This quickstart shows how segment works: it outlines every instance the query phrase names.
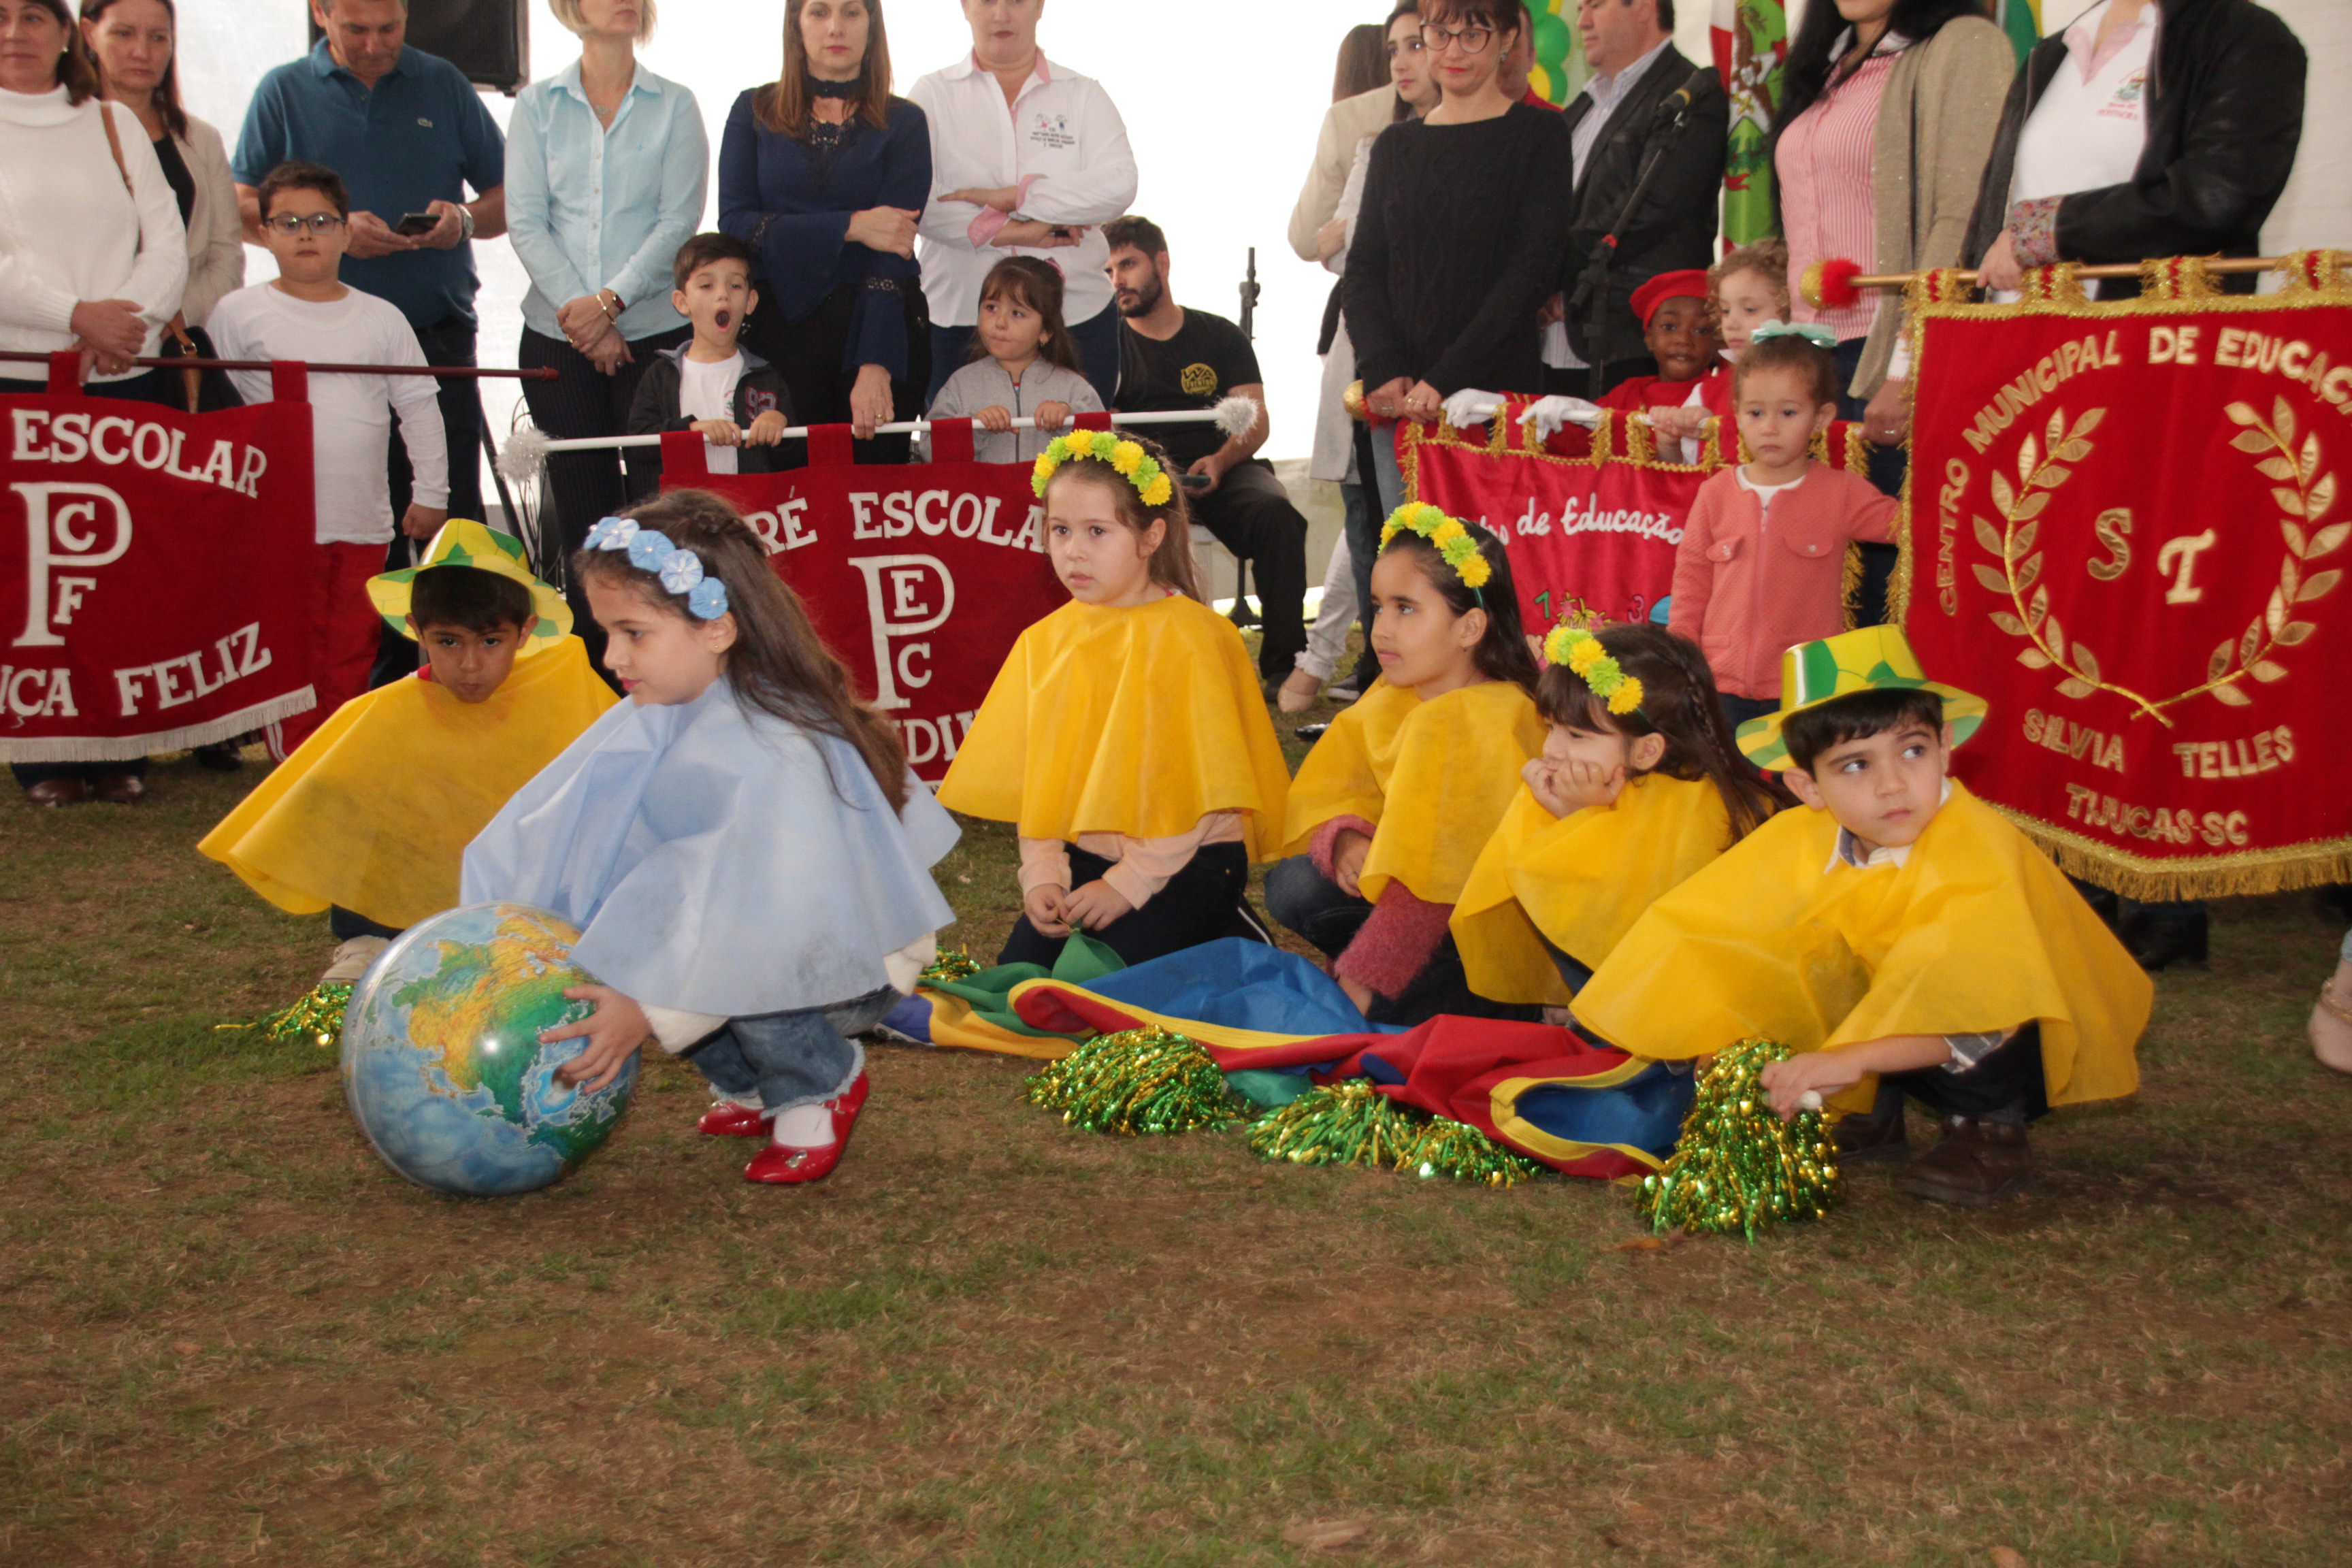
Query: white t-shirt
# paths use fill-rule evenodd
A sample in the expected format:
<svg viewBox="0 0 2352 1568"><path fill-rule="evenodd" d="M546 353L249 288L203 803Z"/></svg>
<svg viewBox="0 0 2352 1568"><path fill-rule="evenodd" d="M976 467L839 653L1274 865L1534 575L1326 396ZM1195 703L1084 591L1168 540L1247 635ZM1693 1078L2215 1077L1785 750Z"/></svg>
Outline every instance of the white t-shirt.
<svg viewBox="0 0 2352 1568"><path fill-rule="evenodd" d="M688 420L735 419L734 393L745 368L740 351L719 362L697 362L688 354L679 355L680 384L679 397L680 416ZM738 473L739 447L706 446L706 465L710 473Z"/></svg>
<svg viewBox="0 0 2352 1568"><path fill-rule="evenodd" d="M1758 497L1764 524L1768 524L1770 506L1779 494L1792 489L1803 482L1806 474L1801 474L1798 479L1771 485L1760 484L1750 479L1746 471L1746 465L1742 465L1735 470L1736 483L1743 489L1754 494Z"/></svg>
<svg viewBox="0 0 2352 1568"><path fill-rule="evenodd" d="M2011 203L2061 196L2126 184L2134 178L2145 149L2147 89L2159 21L2158 5L2149 3L2122 41L2109 39L2110 54L2093 68L2093 47L2109 2L2103 0L2069 26L2064 36L2068 52L2021 129L2009 195ZM1995 291L1994 300L2006 303L2019 298L2014 291Z"/></svg>
<svg viewBox="0 0 2352 1568"><path fill-rule="evenodd" d="M425 507L446 507L448 494L446 436L433 377L312 374L308 384L314 428L315 538L318 542L384 543L394 535L385 464L392 416L396 409L413 475L412 499ZM423 365L427 363L413 330L395 306L353 288L337 301L299 300L268 282L236 290L219 301L206 325L221 358ZM237 391L250 404L271 398L271 374L266 372L229 372Z"/></svg>

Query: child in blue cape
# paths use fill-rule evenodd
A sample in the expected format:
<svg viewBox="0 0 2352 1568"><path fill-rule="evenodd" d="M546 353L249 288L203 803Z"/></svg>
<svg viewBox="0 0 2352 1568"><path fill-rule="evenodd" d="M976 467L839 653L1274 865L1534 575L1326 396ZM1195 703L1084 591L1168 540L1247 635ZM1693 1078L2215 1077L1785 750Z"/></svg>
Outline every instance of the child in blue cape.
<svg viewBox="0 0 2352 1568"><path fill-rule="evenodd" d="M773 575L761 543L731 506L713 493L677 490L596 525L572 567L608 639L605 661L629 694L517 795L465 852L463 900L517 901L554 910L583 928L574 957L600 983L566 993L596 1005L593 1016L541 1037L587 1042L561 1075L593 1090L612 1079L646 1037L690 1058L720 1096L699 1125L705 1133L769 1137L744 1173L754 1183L816 1181L836 1166L868 1090L859 1035L879 1022L935 954L935 932L955 918L929 872L959 837L954 822L908 771L896 727L855 697L846 670L819 638L797 596Z"/></svg>

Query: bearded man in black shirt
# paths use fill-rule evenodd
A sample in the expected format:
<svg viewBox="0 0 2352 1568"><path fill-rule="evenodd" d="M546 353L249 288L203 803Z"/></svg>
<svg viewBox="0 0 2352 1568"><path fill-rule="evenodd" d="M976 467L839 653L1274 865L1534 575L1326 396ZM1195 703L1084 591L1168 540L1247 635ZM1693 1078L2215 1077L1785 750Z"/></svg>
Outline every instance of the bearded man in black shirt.
<svg viewBox="0 0 2352 1568"><path fill-rule="evenodd" d="M1250 563L1265 621L1258 665L1269 691L1289 675L1305 646L1306 523L1267 464L1252 458L1269 434L1262 375L1249 339L1231 321L1179 306L1166 293L1169 258L1164 233L1149 219L1129 216L1104 225L1115 301L1124 320L1119 386L1111 405L1118 413L1205 409L1230 396L1251 397L1261 408L1251 429L1232 438L1208 423L1150 426L1148 432L1168 450L1181 474L1190 513L1237 557Z"/></svg>

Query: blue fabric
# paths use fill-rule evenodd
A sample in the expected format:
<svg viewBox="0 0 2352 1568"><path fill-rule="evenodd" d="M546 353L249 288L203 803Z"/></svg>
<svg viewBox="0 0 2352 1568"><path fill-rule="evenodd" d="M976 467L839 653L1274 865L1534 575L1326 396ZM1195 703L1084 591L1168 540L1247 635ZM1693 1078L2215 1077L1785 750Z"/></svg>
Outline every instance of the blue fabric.
<svg viewBox="0 0 2352 1568"><path fill-rule="evenodd" d="M370 212L392 226L406 213L423 213L433 199L463 203L467 184L478 194L500 186L505 178L503 142L498 128L466 76L449 62L410 47L372 90L335 62L323 40L307 57L268 72L254 92L232 162L235 182L255 187L279 163L299 158L335 169L348 188L353 210ZM425 248L365 260L344 258L341 281L392 302L419 330L456 318L472 326L478 281L470 241L448 250Z"/></svg>
<svg viewBox="0 0 2352 1568"><path fill-rule="evenodd" d="M465 852L463 900L515 901L549 909L583 928L574 956L585 970L639 1003L730 1017L834 1006L889 984L883 958L955 920L928 871L958 839L954 822L920 783L912 783L903 816L896 815L850 744L742 708L723 678L690 704L618 703L510 800Z"/></svg>
<svg viewBox="0 0 2352 1568"><path fill-rule="evenodd" d="M886 132L853 119L822 181L804 142L759 125L753 111L754 89L739 96L727 119L719 162L719 228L760 250L762 308L779 310L789 323L804 320L838 287L887 279L895 288L864 287L856 304L842 369L878 363L903 380L908 367L905 300L921 279L919 262L848 241L845 230L856 211L889 205L919 213L931 196L932 166L927 119L920 109L896 97L889 100Z"/></svg>
<svg viewBox="0 0 2352 1568"><path fill-rule="evenodd" d="M504 165L509 236L533 283L521 306L526 325L545 337L563 338L556 311L566 302L610 288L627 304L616 326L631 341L675 331L687 323L670 303L676 253L698 227L707 195L709 150L698 106L691 91L639 66L609 129L600 125L582 87L576 60L552 78L531 83L518 95L509 118Z"/></svg>
<svg viewBox="0 0 2352 1568"><path fill-rule="evenodd" d="M1515 1101L1516 1115L1541 1131L1564 1141L1595 1144L1620 1144L1641 1149L1662 1160L1674 1151L1683 1120L1694 1098L1695 1079L1685 1064L1657 1064L1621 1085L1602 1089L1579 1088L1565 1084L1540 1086L1523 1091Z"/></svg>
<svg viewBox="0 0 2352 1568"><path fill-rule="evenodd" d="M1166 1016L1236 1028L1310 1037L1332 1035L1404 1032L1400 1026L1369 1025L1335 980L1307 958L1241 938L1225 938L1145 963L1097 979L1086 988L1097 995Z"/></svg>

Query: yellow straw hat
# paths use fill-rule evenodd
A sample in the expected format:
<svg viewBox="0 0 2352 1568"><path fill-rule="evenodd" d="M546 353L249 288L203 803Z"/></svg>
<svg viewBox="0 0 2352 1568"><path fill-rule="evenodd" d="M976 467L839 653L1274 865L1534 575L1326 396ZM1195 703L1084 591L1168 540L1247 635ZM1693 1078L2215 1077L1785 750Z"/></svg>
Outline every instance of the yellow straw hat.
<svg viewBox="0 0 2352 1568"><path fill-rule="evenodd" d="M520 654L528 655L553 646L571 632L573 613L561 594L530 572L521 541L471 520L451 518L435 535L420 565L384 573L370 578L366 586L372 603L393 627L414 640L417 633L407 623L412 603L414 579L420 571L441 566L465 567L495 574L522 584L530 594L534 619L526 628Z"/></svg>
<svg viewBox="0 0 2352 1568"><path fill-rule="evenodd" d="M1780 710L1748 721L1738 726L1737 739L1741 751L1760 768L1777 772L1793 766L1781 731L1787 717L1835 699L1872 690L1927 690L1941 698L1945 721L1952 726L1955 745L1965 742L1979 727L1988 710L1985 700L1927 679L1900 628L1877 625L1790 647L1783 653Z"/></svg>

